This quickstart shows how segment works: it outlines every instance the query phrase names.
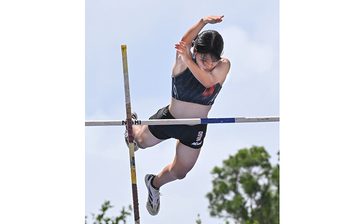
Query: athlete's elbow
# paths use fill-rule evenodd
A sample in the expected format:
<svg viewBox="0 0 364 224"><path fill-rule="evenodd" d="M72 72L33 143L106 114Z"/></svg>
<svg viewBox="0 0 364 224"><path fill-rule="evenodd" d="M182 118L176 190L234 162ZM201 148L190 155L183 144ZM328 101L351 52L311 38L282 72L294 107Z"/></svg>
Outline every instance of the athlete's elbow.
<svg viewBox="0 0 364 224"><path fill-rule="evenodd" d="M213 87L216 83L215 81L209 80L207 81L203 81L205 82L201 83L205 88L209 88Z"/></svg>

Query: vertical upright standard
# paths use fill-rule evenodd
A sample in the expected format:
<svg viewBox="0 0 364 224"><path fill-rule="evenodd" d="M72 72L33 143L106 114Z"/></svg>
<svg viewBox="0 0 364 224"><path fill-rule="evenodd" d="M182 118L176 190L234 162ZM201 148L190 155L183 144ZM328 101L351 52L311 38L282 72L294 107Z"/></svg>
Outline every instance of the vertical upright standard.
<svg viewBox="0 0 364 224"><path fill-rule="evenodd" d="M139 208L138 201L137 184L136 175L135 156L134 152L135 150L134 146L135 148L134 142L133 144L134 139L132 131L132 125L133 125L131 113L131 105L129 83L128 69L127 58L127 46L125 45L121 45L122 57L123 68L124 80L125 100L126 112L126 127L128 135L128 143L130 163L131 176L132 190L133 202L133 206L134 218L135 224L140 224Z"/></svg>

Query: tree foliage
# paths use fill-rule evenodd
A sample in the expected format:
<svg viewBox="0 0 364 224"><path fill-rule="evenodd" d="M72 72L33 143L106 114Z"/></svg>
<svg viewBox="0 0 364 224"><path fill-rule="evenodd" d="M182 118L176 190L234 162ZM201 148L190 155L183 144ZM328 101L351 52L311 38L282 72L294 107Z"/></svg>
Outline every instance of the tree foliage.
<svg viewBox="0 0 364 224"><path fill-rule="evenodd" d="M210 216L217 217L225 219L226 223L232 222L238 224L279 224L279 164L273 166L269 161L270 156L263 147L252 146L254 147L241 149L234 155L223 161L222 167L214 167L212 171L213 179L212 184L213 186L212 191L207 194L209 202Z"/></svg>
<svg viewBox="0 0 364 224"><path fill-rule="evenodd" d="M101 208L99 214L96 214L92 213L92 220L93 220L92 224L118 224L121 222L124 224L128 223L127 222L127 218L132 215L131 214L132 208L130 204L127 209L123 207L119 215L119 216L114 217L110 217L106 215L106 212L112 208L113 207L110 202L106 200L101 206ZM196 224L202 224L201 218L199 213L196 220L195 219ZM87 215L85 218L85 224L87 224Z"/></svg>
<svg viewBox="0 0 364 224"><path fill-rule="evenodd" d="M126 224L126 221L129 216L131 216L132 207L129 204L128 208L122 207L122 210L121 210L119 215L115 217L110 217L107 215L106 214L107 211L113 207L110 202L111 201L105 201L101 206L100 212L97 214L92 213L92 217L93 223L91 224L117 224L121 223ZM86 217L85 224L87 224L87 215Z"/></svg>

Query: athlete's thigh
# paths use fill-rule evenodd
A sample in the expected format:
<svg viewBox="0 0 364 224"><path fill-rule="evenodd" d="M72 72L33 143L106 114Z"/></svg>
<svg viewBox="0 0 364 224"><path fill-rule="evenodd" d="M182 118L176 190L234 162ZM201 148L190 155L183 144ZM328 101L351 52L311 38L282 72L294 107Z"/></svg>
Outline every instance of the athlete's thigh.
<svg viewBox="0 0 364 224"><path fill-rule="evenodd" d="M185 145L178 141L177 142L176 149L176 153L174 161L174 165L181 169L187 170L188 171L192 169L196 162L200 153L200 149L195 149Z"/></svg>

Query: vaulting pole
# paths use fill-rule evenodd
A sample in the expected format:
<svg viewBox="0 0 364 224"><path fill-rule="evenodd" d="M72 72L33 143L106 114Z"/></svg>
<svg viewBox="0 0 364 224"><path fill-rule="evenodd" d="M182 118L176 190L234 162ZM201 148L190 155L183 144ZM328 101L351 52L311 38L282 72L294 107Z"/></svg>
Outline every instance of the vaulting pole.
<svg viewBox="0 0 364 224"><path fill-rule="evenodd" d="M132 131L132 125L133 125L131 109L131 101L129 85L128 67L127 62L127 46L125 45L121 45L122 57L123 68L124 80L125 100L126 112L126 121L125 123L128 135L129 158L130 158L131 181L132 185L133 206L134 218L135 224L140 224L139 208L138 201L137 185L136 174L135 155L134 153L135 149L134 146L135 148L134 142L133 144L134 139Z"/></svg>

